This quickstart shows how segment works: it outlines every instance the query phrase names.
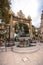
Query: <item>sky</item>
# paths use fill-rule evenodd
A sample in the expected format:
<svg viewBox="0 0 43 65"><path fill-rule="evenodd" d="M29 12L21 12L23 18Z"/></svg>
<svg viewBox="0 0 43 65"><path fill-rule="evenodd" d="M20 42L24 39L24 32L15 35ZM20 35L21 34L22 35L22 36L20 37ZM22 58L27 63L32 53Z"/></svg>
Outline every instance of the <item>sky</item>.
<svg viewBox="0 0 43 65"><path fill-rule="evenodd" d="M35 27L39 27L41 22L40 17L41 19L41 13L43 9L43 0L11 0L11 8L14 13L17 14L18 11L21 10L22 10L22 11L25 15L25 17L31 16L32 22L32 23Z"/></svg>

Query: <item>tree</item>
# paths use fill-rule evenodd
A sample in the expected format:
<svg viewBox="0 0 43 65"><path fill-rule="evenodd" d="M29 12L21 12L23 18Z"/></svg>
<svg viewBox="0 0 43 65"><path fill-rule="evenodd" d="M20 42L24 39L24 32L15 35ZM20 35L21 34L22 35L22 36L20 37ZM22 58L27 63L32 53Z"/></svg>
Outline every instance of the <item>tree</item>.
<svg viewBox="0 0 43 65"><path fill-rule="evenodd" d="M15 24L15 32L16 32L16 30L18 30L18 33L20 32L21 28L23 26L25 34L28 34L29 33L29 29L28 26L25 24L24 23L19 23L19 26L17 26L17 24ZM20 27L18 28L18 27Z"/></svg>
<svg viewBox="0 0 43 65"><path fill-rule="evenodd" d="M9 21L9 16L10 4L10 0L0 0L0 17L2 20L2 22L8 23Z"/></svg>
<svg viewBox="0 0 43 65"><path fill-rule="evenodd" d="M21 18L25 18L25 16L22 11L21 9L18 13L17 11L17 16Z"/></svg>

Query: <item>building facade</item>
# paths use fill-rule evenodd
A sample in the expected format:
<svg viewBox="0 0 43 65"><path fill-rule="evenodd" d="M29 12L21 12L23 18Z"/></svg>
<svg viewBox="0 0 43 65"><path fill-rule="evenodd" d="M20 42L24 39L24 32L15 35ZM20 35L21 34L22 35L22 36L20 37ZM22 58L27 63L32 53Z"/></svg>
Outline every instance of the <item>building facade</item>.
<svg viewBox="0 0 43 65"><path fill-rule="evenodd" d="M42 40L43 38L43 10L41 14L41 19L40 30L40 36Z"/></svg>

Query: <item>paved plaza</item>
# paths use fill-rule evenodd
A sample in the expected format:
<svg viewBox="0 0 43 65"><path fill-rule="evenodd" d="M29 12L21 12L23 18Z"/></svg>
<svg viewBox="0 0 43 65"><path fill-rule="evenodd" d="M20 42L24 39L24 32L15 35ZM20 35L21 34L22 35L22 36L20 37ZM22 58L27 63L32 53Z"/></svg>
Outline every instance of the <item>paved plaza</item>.
<svg viewBox="0 0 43 65"><path fill-rule="evenodd" d="M38 48L40 49L32 53L21 53L17 52L17 53L14 51L9 50L1 52L0 53L0 65L43 65L43 43L40 43L40 45L36 47L40 47ZM30 51L29 49L28 51ZM13 48L13 50L14 50L14 49ZM32 49L31 48L31 50L32 50Z"/></svg>

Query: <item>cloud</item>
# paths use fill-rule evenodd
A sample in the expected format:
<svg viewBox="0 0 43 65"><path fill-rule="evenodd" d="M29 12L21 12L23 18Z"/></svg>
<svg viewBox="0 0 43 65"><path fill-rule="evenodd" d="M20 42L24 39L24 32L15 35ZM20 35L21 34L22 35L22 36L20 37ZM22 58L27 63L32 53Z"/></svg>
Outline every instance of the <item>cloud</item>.
<svg viewBox="0 0 43 65"><path fill-rule="evenodd" d="M20 10L22 10L26 17L29 15L30 15L32 19L32 23L36 26L38 25L39 26L40 21L40 17L39 13L40 15L39 9L41 0L12 0L12 6L11 6L13 11L16 13Z"/></svg>

